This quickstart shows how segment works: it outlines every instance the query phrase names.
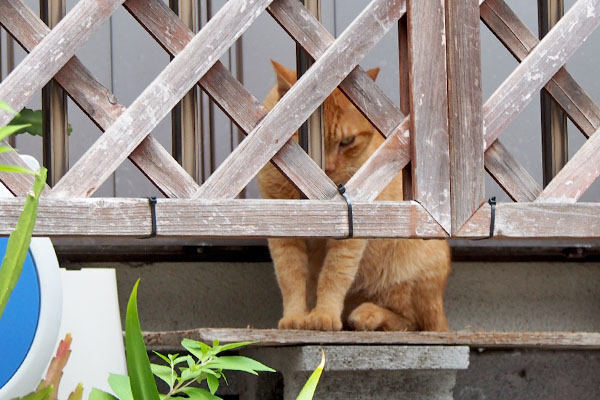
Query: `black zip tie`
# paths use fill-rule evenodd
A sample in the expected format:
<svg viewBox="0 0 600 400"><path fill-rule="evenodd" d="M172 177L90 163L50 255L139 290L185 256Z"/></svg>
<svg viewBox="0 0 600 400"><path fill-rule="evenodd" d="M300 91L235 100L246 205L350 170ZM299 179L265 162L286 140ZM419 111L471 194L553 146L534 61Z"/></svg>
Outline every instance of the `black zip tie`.
<svg viewBox="0 0 600 400"><path fill-rule="evenodd" d="M148 197L149 204L151 213L152 230L149 236L143 238L143 239L147 239L155 237L157 234L157 227L156 210L157 198L155 197Z"/></svg>
<svg viewBox="0 0 600 400"><path fill-rule="evenodd" d="M353 216L352 205L350 199L346 193L346 189L344 185L342 184L338 184L337 189L344 199L347 205L348 215L348 227L349 225L348 235L346 236L346 240L353 237Z"/></svg>
<svg viewBox="0 0 600 400"><path fill-rule="evenodd" d="M496 197L494 196L488 199L488 203L491 207L490 223L490 227L489 236L484 238L476 239L474 240L485 240L493 238L494 234L495 226L495 221L496 201Z"/></svg>

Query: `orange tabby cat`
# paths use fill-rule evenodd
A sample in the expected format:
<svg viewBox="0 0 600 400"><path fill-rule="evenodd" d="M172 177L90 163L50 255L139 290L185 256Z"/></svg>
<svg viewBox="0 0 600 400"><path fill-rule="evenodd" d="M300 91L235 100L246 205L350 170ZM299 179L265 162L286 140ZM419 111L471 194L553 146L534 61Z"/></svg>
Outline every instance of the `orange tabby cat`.
<svg viewBox="0 0 600 400"><path fill-rule="evenodd" d="M344 326L359 330L425 330L446 331L448 327L443 306L443 293L450 270L450 252L446 241L409 239L377 240L354 239L344 240L309 240L294 238L269 239L269 245L283 299L283 317L279 322L279 329L340 330ZM324 102L326 173L336 183L346 183L350 178L383 141L382 137L337 88ZM299 193L289 181L269 163L259 172L258 181L263 197L271 199L299 199ZM270 110L296 81L296 72L273 62L278 82L263 103ZM402 200L402 183L400 175L379 195L378 200ZM379 69L366 71L375 80Z"/></svg>

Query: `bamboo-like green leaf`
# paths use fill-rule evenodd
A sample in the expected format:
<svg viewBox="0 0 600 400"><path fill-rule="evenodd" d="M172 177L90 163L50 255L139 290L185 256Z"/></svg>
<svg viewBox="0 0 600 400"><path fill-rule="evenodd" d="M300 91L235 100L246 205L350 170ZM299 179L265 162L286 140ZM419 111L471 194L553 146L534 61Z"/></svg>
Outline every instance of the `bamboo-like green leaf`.
<svg viewBox="0 0 600 400"><path fill-rule="evenodd" d="M118 398L111 394L95 388L93 388L89 395L88 400L119 400Z"/></svg>
<svg viewBox="0 0 600 400"><path fill-rule="evenodd" d="M146 347L144 343L138 316L137 301L137 290L139 283L139 278L131 293L127 308L126 317L126 354L127 366L131 383L131 389L135 400L159 400L159 396L156 384L151 369Z"/></svg>
<svg viewBox="0 0 600 400"><path fill-rule="evenodd" d="M7 137L13 134L16 134L27 129L31 125L27 124L23 124L15 125L17 124L13 125L10 125L0 128L0 140L4 140Z"/></svg>
<svg viewBox="0 0 600 400"><path fill-rule="evenodd" d="M131 388L130 380L128 376L124 375L110 373L109 376L108 382L113 392L117 395L120 400L134 400Z"/></svg>
<svg viewBox="0 0 600 400"><path fill-rule="evenodd" d="M310 400L313 398L314 394L325 364L325 354L322 349L322 359L319 365L311 375L302 389L297 398L297 400Z"/></svg>
<svg viewBox="0 0 600 400"><path fill-rule="evenodd" d="M6 172L21 173L32 174L36 174L36 172L30 169L17 166L9 165L0 165L0 171Z"/></svg>
<svg viewBox="0 0 600 400"><path fill-rule="evenodd" d="M241 356L225 356L221 357L218 357L206 364L206 367L213 369L233 370L251 373L257 375L257 371L277 372L275 370L257 361L247 357Z"/></svg>
<svg viewBox="0 0 600 400"><path fill-rule="evenodd" d="M32 191L27 195L23 210L18 220L16 228L11 234L8 241L5 255L0 268L0 317L1 317L10 296L21 274L30 243L37 215L37 208L40 195L45 185L47 171L43 167L40 172L36 175Z"/></svg>
<svg viewBox="0 0 600 400"><path fill-rule="evenodd" d="M16 114L16 111L15 111L6 103L0 100L0 109L7 111L13 114Z"/></svg>

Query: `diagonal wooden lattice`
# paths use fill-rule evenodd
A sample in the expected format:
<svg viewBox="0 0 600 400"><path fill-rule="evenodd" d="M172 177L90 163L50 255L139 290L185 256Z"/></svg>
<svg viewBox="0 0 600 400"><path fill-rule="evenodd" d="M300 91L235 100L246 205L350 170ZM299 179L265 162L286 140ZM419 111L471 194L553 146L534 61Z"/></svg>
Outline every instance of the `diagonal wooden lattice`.
<svg viewBox="0 0 600 400"><path fill-rule="evenodd" d="M411 0L407 11L403 0L373 0L337 40L296 0L230 0L196 36L159 0L82 0L52 32L19 0L0 1L0 22L30 54L0 86L0 97L17 110L52 77L105 133L54 187L46 189L36 233L48 235L145 236L151 224L148 206L144 199L87 199L127 157L168 197L179 197L183 200L161 200L157 206L160 236L346 236L348 229L347 210L332 182L291 137L303 121L338 86L387 140L347 183L347 191L354 204L354 234L363 237L404 237L485 236L489 227L489 206L483 204L483 165L515 200L575 202L600 173L599 168L589 168L581 175L581 166L592 163L598 151L599 110L562 66L599 23L598 0L579 0L540 44L501 0L446 0L446 4ZM174 59L128 109L118 104L112 94L97 82L73 54L121 3ZM317 61L269 114L217 60L221 55L265 9ZM198 185L149 133L194 84L199 84L248 136L202 186ZM591 138L544 192L499 142L498 135L544 85L582 131ZM600 224L596 205L499 204L496 233L516 237L600 237ZM404 14L410 22L405 34L406 103L410 102L410 117L403 114L357 64ZM482 108L479 65L471 60L479 58L478 21L480 17L522 63ZM307 196L310 201L233 200L269 159ZM412 166L412 194L415 202L373 202L410 161ZM16 217L21 200L0 200L1 233L6 233ZM17 196L30 188L29 177L3 173L0 178ZM13 153L0 154L0 163L20 163ZM555 218L570 219L571 230L557 229ZM7 122L11 115L0 112L0 124ZM531 224L531 218L540 218L548 223ZM582 217L588 221L585 227L576 224Z"/></svg>

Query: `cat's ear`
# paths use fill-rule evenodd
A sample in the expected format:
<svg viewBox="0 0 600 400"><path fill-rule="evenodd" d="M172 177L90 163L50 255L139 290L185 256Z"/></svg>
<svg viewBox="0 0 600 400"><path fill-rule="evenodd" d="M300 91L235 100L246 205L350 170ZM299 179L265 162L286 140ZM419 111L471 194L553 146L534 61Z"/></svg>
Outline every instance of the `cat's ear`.
<svg viewBox="0 0 600 400"><path fill-rule="evenodd" d="M369 75L373 81L375 81L380 71L380 68L378 67L376 68L370 69L366 71L367 75Z"/></svg>
<svg viewBox="0 0 600 400"><path fill-rule="evenodd" d="M277 86L278 92L280 99L286 93L297 80L296 72L287 68L280 64L275 61L271 60L274 69L277 77Z"/></svg>

